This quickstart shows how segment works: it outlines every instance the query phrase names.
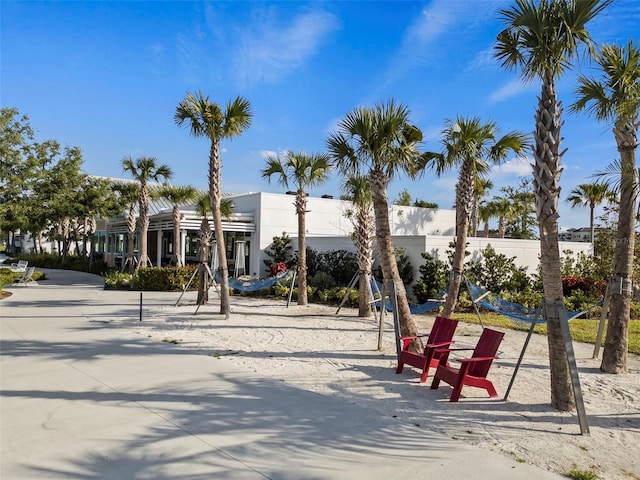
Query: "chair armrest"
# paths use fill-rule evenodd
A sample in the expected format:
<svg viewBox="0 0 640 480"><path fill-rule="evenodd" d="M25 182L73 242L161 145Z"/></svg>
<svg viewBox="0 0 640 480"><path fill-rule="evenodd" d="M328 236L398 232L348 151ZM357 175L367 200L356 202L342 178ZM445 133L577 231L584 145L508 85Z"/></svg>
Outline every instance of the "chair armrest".
<svg viewBox="0 0 640 480"><path fill-rule="evenodd" d="M455 351L471 351L475 349L473 348L436 348L436 352L443 353L447 353Z"/></svg>
<svg viewBox="0 0 640 480"><path fill-rule="evenodd" d="M425 347L432 347L430 348L437 347L444 347L448 345L454 344L455 342L453 339L452 341L440 342L430 344L426 344ZM437 349L440 350L442 349Z"/></svg>
<svg viewBox="0 0 640 480"><path fill-rule="evenodd" d="M500 358L497 356L490 356L488 357L480 357L466 358L460 359L458 360L462 363L470 363L475 362L492 360Z"/></svg>
<svg viewBox="0 0 640 480"><path fill-rule="evenodd" d="M412 340L416 338L428 337L431 334L417 334L419 335L407 336L402 336L401 335L400 340L404 341L405 340Z"/></svg>

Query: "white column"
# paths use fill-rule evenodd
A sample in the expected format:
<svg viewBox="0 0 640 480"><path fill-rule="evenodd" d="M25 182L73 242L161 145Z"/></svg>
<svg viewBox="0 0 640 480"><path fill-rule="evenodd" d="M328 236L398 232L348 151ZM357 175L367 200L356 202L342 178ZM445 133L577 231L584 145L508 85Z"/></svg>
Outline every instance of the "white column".
<svg viewBox="0 0 640 480"><path fill-rule="evenodd" d="M157 236L157 240L156 245L157 243L157 249L156 266L158 267L162 266L161 262L162 256L162 230L159 230Z"/></svg>
<svg viewBox="0 0 640 480"><path fill-rule="evenodd" d="M181 230L180 231L181 242L180 240L181 251L180 252L176 252L174 251L175 254L180 256L182 262L182 266L186 264L186 245L187 233L185 229Z"/></svg>

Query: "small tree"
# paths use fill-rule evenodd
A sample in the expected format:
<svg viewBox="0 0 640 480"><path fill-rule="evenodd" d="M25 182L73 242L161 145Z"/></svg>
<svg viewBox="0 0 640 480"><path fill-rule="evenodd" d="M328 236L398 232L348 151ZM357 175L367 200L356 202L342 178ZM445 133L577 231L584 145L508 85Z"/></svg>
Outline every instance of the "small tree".
<svg viewBox="0 0 640 480"><path fill-rule="evenodd" d="M268 271L271 276L276 274L279 268L278 265L284 265L288 267L291 265L293 258L292 249L293 251L292 241L286 232L283 232L281 236L274 236L270 247L264 249L264 253L270 258L262 261L268 267Z"/></svg>
<svg viewBox="0 0 640 480"><path fill-rule="evenodd" d="M416 298L419 303L424 303L431 299L435 299L441 297L446 291L449 274L449 270L446 263L427 252L423 252L421 255L425 262L419 267L420 277L413 287L413 292Z"/></svg>

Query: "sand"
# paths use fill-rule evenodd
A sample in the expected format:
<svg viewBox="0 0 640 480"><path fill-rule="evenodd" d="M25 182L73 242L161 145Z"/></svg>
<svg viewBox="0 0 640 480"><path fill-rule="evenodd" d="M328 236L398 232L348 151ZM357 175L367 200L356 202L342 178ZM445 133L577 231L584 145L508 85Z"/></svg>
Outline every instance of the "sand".
<svg viewBox="0 0 640 480"><path fill-rule="evenodd" d="M419 383L419 373L408 365L400 375L395 374L396 354L391 316L385 316L382 349L378 351L378 318L358 318L356 309L344 308L336 315L336 308L318 305L300 306L293 304L286 308L286 301L232 296L232 314L228 320L218 313L217 297L195 315L194 294L188 293L179 307L172 306L178 297L168 299L168 305L146 306L142 323L125 317L112 322L134 333L176 344L176 348L190 349L267 377L275 378L295 387L336 397L370 411L372 420L380 416L396 418L419 426L557 473L565 473L573 469L594 472L599 479L640 479L640 357L630 354L628 375L610 375L599 372L600 361L592 359L593 345L574 343L590 435L581 435L577 414L557 411L550 406L548 355L546 337L534 334L507 402L503 398L527 333L508 330L490 374L500 397L490 400L484 390L464 387L459 403L448 402L451 388L443 383L438 390L430 390L431 376L424 385ZM473 346L481 331L479 326L460 323L455 339L458 345ZM415 316L421 332L429 332L433 316Z"/></svg>

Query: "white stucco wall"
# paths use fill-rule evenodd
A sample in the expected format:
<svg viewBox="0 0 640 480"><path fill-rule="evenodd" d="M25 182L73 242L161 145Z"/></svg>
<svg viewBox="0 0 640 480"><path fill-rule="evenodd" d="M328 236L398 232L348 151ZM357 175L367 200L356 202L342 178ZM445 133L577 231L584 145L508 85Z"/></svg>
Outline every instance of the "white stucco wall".
<svg viewBox="0 0 640 480"><path fill-rule="evenodd" d="M392 205L390 209L389 218L395 247L404 249L415 269L417 279L419 274L418 269L423 262L421 253L426 251L445 261L450 242L455 238L455 210L438 210ZM262 261L268 257L262 252L272 243L273 237L281 236L284 231L293 239L293 249L297 251L297 218L294 205L295 197L290 195L259 192L234 196L235 211L254 214L256 230L252 239L249 271L264 276L266 269ZM350 203L341 200L309 197L306 224L307 245L317 251L337 250L341 249L355 251L350 238L353 228L345 213L350 207ZM525 240L470 237L468 249L473 259L490 243L498 253L515 258L516 265L526 267L529 274L536 272L539 261L540 245L539 240ZM560 242L560 251L571 250L575 256L579 252L590 252L592 246L588 243L576 242Z"/></svg>
<svg viewBox="0 0 640 480"><path fill-rule="evenodd" d="M490 244L499 254L503 254L509 258L515 257L514 262L517 267L526 267L528 275L536 272L539 264L540 246L540 240L501 239L497 238L469 237L467 250L471 253L466 260L478 258L482 251ZM455 236L434 236L418 237L394 236L394 247L399 248L405 248L407 254L416 271L416 279L418 275L418 268L424 261L421 256L421 252L427 252L446 262L450 242L454 241ZM591 244L582 242L559 242L559 248L562 255L564 251L572 251L571 255L575 257L581 252L591 253Z"/></svg>

